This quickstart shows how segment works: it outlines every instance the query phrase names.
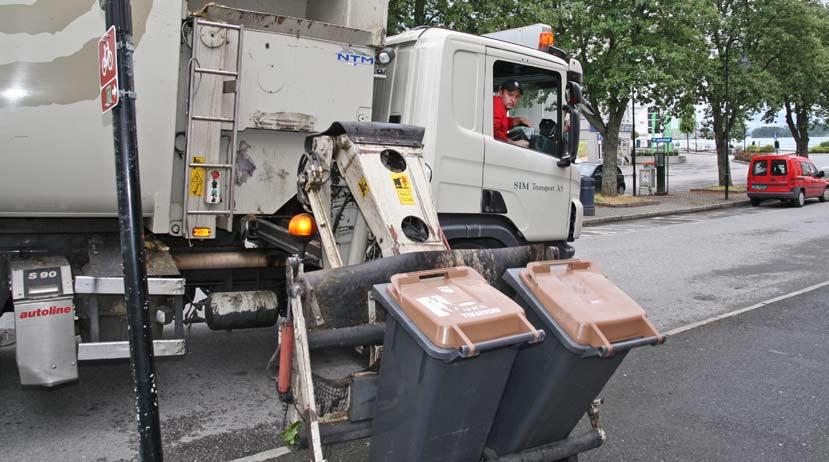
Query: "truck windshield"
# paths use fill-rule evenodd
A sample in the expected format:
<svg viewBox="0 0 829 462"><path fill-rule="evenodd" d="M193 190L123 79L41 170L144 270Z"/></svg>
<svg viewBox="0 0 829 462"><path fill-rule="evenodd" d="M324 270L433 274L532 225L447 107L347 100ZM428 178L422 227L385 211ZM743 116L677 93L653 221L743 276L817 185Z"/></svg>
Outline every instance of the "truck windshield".
<svg viewBox="0 0 829 462"><path fill-rule="evenodd" d="M511 141L525 141L521 145L533 150L552 155L558 155L561 132L560 126L561 116L561 76L556 71L499 60L494 63L493 74L494 92L497 97L504 83L517 82L521 90L521 95L512 108L508 107L508 115L511 119L513 127L508 134ZM528 127L521 126L525 121L529 122Z"/></svg>

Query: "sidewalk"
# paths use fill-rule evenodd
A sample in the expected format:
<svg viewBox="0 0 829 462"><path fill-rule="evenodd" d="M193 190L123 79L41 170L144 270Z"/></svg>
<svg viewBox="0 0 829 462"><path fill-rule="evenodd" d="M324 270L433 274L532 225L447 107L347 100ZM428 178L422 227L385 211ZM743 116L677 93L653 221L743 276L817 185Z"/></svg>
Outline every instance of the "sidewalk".
<svg viewBox="0 0 829 462"><path fill-rule="evenodd" d="M596 206L596 212L595 216L584 218L584 226L588 226L611 222L630 220L675 214L699 212L703 211L744 205L750 203L745 193L730 192L728 202L724 198L724 194L720 192L715 193L682 191L663 196L641 196L658 201L658 204L630 207L616 207Z"/></svg>

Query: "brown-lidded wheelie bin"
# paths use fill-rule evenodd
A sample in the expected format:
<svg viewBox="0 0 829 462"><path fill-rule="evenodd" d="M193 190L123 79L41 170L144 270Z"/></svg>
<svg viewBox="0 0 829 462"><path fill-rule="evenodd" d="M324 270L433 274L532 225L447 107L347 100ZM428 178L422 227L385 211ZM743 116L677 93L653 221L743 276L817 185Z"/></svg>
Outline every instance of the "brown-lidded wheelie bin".
<svg viewBox="0 0 829 462"><path fill-rule="evenodd" d="M545 332L533 328L518 304L488 284L480 274L467 266L392 276L391 283L373 286L372 296L386 311L386 325L370 448L370 461L419 462L478 462L480 457L519 346L542 340Z"/></svg>
<svg viewBox="0 0 829 462"><path fill-rule="evenodd" d="M543 342L521 349L514 364L486 445L498 455L504 455L562 440L569 435L631 348L662 343L664 338L649 321L645 312L635 301L615 285L588 260L561 260L531 263L525 268L509 269L503 277L516 291L515 299L526 309L527 318L537 328L545 330L547 336Z"/></svg>

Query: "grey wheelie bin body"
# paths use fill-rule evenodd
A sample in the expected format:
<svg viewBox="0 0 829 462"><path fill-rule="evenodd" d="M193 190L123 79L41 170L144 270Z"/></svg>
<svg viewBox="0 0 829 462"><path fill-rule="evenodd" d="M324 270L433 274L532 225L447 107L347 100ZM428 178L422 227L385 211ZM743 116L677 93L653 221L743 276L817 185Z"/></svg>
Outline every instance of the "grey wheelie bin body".
<svg viewBox="0 0 829 462"><path fill-rule="evenodd" d="M578 321L578 316L564 320L570 322L570 332L551 312L528 285L525 268L509 269L503 277L516 291L516 300L525 308L528 320L537 328L544 329L547 334L545 341L521 349L514 364L486 445L500 456L562 440L568 436L632 347L660 343L665 340L644 317L644 311L640 309L642 317L636 318L635 302L613 285L588 262L570 261L579 269L591 272L576 275L588 277L593 284L570 280L555 288L559 292L572 292L563 298L571 303L584 302L581 309L590 310L595 305L613 303L614 299L624 298L629 308L607 318L610 325L600 326L593 333L603 338L601 330L605 329L611 338L620 336L625 339L614 343L606 338L597 342L592 334L580 339L572 332L585 333L593 328ZM549 265L567 265L569 261L542 262ZM608 285L616 290L608 290Z"/></svg>
<svg viewBox="0 0 829 462"><path fill-rule="evenodd" d="M426 308L434 310L428 315L440 321L450 315L440 311L471 308L468 319L478 321L487 317L485 313L504 308L504 303L512 304L517 323L494 334L481 324L464 326L468 331L460 347L436 345L436 340L447 340L447 330L434 329L434 325L418 323L404 309L399 296L395 298L393 284L375 285L371 294L386 311L386 325L370 451L370 461L419 462L428 461L475 462L479 460L519 345L542 339L544 333L534 330L524 316L522 309L511 300L487 284L474 289L485 305L472 306L470 301L452 300L446 291L458 291L458 285L434 283L435 278L429 278L433 286L442 289L432 295L417 294L409 300L425 300ZM408 289L403 286L397 286L402 293ZM511 321L495 321L498 326ZM453 270L475 271L461 267Z"/></svg>

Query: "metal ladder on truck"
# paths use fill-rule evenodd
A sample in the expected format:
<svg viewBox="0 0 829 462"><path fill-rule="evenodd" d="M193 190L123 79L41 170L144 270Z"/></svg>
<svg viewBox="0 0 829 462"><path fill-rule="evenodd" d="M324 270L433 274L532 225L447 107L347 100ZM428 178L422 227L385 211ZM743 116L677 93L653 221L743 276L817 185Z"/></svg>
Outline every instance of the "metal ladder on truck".
<svg viewBox="0 0 829 462"><path fill-rule="evenodd" d="M209 21L194 17L192 32L192 53L189 65L189 82L186 119L186 137L185 158L186 166L184 178L185 184L183 202L183 235L187 238L211 238L215 236L216 218L222 217L226 220L222 229L232 232L233 220L235 168L236 162L241 69L243 30L243 26ZM221 134L225 124L231 124L231 137L226 162L206 162L202 152L194 148L193 132L196 123L219 123L219 146L221 142ZM221 65L214 67L202 67L198 59L204 46L202 34L206 27L215 29L207 33L215 40L221 40L221 45L217 44L209 48L225 47L228 31L237 31L235 66L235 70L224 70ZM202 81L196 78L206 75L220 76L226 78L221 80L221 87L218 92L207 96L218 96L218 104L219 114L194 114L195 100L200 89ZM204 184L208 181L204 174L209 171L223 171L227 173L221 177L226 190L222 200L212 203L202 200L206 193L206 186L198 193L200 187L192 181L196 179ZM223 117L221 113L223 94L233 94L232 117ZM210 228L209 235L194 235L195 227L190 224L196 224L201 229ZM200 217L211 217L206 222ZM214 31L224 31L223 35ZM216 207L223 203L225 207ZM224 55L220 54L223 62Z"/></svg>

